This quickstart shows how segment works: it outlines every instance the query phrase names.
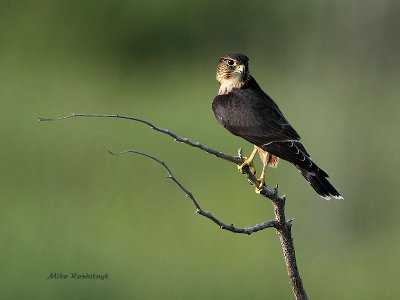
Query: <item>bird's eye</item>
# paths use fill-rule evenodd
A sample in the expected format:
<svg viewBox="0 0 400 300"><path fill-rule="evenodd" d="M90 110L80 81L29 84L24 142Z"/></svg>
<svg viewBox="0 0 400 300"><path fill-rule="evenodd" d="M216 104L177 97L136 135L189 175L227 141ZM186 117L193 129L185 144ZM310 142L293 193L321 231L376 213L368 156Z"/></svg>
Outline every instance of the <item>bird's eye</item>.
<svg viewBox="0 0 400 300"><path fill-rule="evenodd" d="M231 67L235 65L235 62L231 59L227 59L226 62L227 65Z"/></svg>

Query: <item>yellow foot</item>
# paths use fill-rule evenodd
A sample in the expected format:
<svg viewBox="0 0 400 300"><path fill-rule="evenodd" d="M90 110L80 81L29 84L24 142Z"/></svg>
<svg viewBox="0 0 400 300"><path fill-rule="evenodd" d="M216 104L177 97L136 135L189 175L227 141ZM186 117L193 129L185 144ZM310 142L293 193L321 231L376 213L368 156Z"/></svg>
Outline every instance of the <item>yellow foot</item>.
<svg viewBox="0 0 400 300"><path fill-rule="evenodd" d="M265 183L264 179L263 178L259 178L261 179L258 179L258 182L256 187L255 188L255 192L258 194L260 194L263 187L264 187Z"/></svg>
<svg viewBox="0 0 400 300"><path fill-rule="evenodd" d="M250 160L246 157L245 156L243 157L245 160L242 164L237 166L238 170L243 174L245 173L243 170L244 167L247 166L249 167L251 172L254 174L256 173L256 169L252 161L253 160Z"/></svg>

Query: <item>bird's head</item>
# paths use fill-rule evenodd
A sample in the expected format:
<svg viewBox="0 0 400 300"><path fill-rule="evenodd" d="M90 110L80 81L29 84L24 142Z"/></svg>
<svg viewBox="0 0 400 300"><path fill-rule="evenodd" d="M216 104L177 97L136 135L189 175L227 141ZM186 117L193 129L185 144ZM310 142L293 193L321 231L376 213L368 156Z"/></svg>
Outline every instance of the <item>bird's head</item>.
<svg viewBox="0 0 400 300"><path fill-rule="evenodd" d="M226 94L237 88L241 88L250 78L248 63L249 60L247 56L239 53L228 53L221 57L218 63L216 73L216 78L220 85L219 94Z"/></svg>

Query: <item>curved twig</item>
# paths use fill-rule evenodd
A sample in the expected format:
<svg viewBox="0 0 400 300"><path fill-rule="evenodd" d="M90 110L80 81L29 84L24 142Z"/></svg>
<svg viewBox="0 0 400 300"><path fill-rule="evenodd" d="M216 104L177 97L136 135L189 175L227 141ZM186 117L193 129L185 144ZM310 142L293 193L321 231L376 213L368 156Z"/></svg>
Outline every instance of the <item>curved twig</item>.
<svg viewBox="0 0 400 300"><path fill-rule="evenodd" d="M232 224L229 225L224 223L214 216L213 216L211 212L203 210L200 205L191 192L180 183L166 164L166 163L155 157L146 153L141 152L136 150L127 150L125 151L116 153L109 151L110 154L116 155L120 155L130 153L141 155L151 159L155 161L161 165L166 170L168 174L167 178L172 180L185 194L192 202L196 209L197 213L211 220L221 228L235 233L241 233L250 235L255 232L260 231L264 229L277 226L277 221L267 221L257 225L249 227L243 228L236 227Z"/></svg>
<svg viewBox="0 0 400 300"><path fill-rule="evenodd" d="M241 158L232 156L210 148L207 146L203 145L198 142L194 142L186 138L179 136L170 130L159 127L146 120L134 117L127 116L115 114L78 114L72 113L72 114L65 116L57 118L43 118L39 117L39 122L46 121L54 121L72 118L77 117L89 117L112 118L125 119L139 122L147 125L156 131L166 134L172 137L176 141L198 148L208 153L216 156L222 159L229 161L233 163L240 164L243 162Z"/></svg>

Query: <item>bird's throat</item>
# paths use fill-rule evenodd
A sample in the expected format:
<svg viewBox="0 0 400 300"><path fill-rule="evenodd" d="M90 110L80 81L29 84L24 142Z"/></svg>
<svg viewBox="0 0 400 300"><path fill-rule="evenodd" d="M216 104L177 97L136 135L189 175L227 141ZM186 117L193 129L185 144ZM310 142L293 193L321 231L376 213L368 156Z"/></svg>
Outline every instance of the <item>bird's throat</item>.
<svg viewBox="0 0 400 300"><path fill-rule="evenodd" d="M231 79L226 79L221 81L219 90L218 95L223 95L227 94L231 92L235 89L239 89L243 86L245 82L242 81L237 79L238 78L233 78Z"/></svg>

